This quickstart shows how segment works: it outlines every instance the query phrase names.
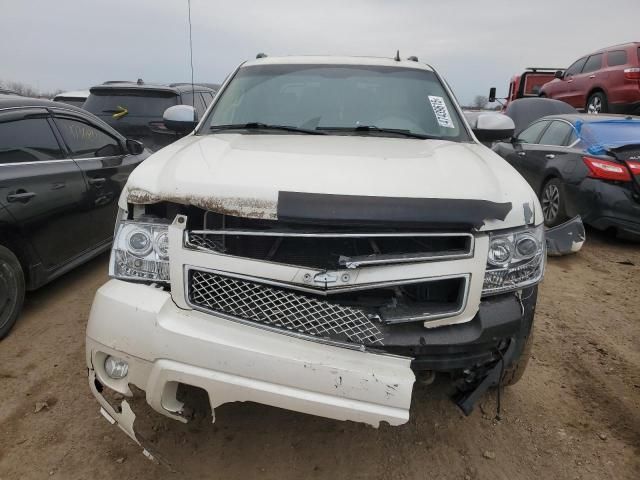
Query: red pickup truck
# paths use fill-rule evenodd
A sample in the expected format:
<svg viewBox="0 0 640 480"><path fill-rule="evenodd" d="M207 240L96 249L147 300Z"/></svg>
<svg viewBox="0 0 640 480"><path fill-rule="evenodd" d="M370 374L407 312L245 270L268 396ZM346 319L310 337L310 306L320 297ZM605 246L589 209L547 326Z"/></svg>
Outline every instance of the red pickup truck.
<svg viewBox="0 0 640 480"><path fill-rule="evenodd" d="M542 86L554 79L557 71L563 69L538 67L528 67L523 73L512 76L509 86L509 91L503 107L505 109L509 102L520 98L531 97L535 97L539 96ZM489 102L495 101L495 88L490 89Z"/></svg>

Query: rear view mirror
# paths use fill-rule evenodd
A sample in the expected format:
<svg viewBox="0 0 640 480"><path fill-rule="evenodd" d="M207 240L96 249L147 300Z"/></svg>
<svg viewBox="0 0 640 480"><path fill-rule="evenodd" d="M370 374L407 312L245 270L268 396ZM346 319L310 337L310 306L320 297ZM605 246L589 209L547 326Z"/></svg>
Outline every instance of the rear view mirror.
<svg viewBox="0 0 640 480"><path fill-rule="evenodd" d="M488 103L492 103L496 101L496 87L491 87L490 89L488 101L490 102Z"/></svg>
<svg viewBox="0 0 640 480"><path fill-rule="evenodd" d="M193 107L189 105L177 105L167 108L163 115L163 120L167 129L181 133L186 133L191 132L195 128L197 124L195 111Z"/></svg>
<svg viewBox="0 0 640 480"><path fill-rule="evenodd" d="M481 113L474 118L471 126L474 133L480 142L486 142L508 140L513 136L515 129L515 124L511 118L501 113Z"/></svg>
<svg viewBox="0 0 640 480"><path fill-rule="evenodd" d="M133 155L138 155L143 153L144 149L144 144L141 142L136 140L128 139L126 141L126 147L128 152Z"/></svg>
<svg viewBox="0 0 640 480"><path fill-rule="evenodd" d="M564 72L561 70L557 70L554 75L556 79L563 79L564 75Z"/></svg>

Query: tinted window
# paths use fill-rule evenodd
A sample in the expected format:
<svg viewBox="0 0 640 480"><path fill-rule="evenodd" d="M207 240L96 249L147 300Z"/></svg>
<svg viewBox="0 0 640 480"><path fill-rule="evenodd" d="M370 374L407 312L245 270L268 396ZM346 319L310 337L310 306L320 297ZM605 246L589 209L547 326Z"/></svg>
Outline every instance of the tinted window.
<svg viewBox="0 0 640 480"><path fill-rule="evenodd" d="M203 92L203 96L207 105L208 106L211 102L213 100L214 96L212 93L208 92Z"/></svg>
<svg viewBox="0 0 640 480"><path fill-rule="evenodd" d="M538 143L537 141L541 133L549 122L543 121L533 124L519 134L517 138L519 142L526 143Z"/></svg>
<svg viewBox="0 0 640 480"><path fill-rule="evenodd" d="M207 106L207 104L204 99L202 94L198 93L196 93L196 110L198 114L198 115L199 120L204 114L206 110Z"/></svg>
<svg viewBox="0 0 640 480"><path fill-rule="evenodd" d="M192 106L196 109L196 115L198 120L202 118L206 109L204 104L198 91L195 94L195 103L194 100L194 96L192 92L183 92L181 95L182 104Z"/></svg>
<svg viewBox="0 0 640 480"><path fill-rule="evenodd" d="M595 71L600 69L602 65L603 54L597 54L589 57L585 64L584 69L583 67L582 73L587 73Z"/></svg>
<svg viewBox="0 0 640 480"><path fill-rule="evenodd" d="M253 122L310 129L324 129L332 134L367 134L353 131L358 127L374 126L383 129L394 129L455 140L469 140L454 104L438 78L432 71L388 66L302 64L251 65L240 69L221 95L203 128L227 125L240 125Z"/></svg>
<svg viewBox="0 0 640 480"><path fill-rule="evenodd" d="M101 157L117 155L121 153L121 148L119 143L115 138L92 126L84 122L65 118L56 118L55 120L67 145L72 152L73 158Z"/></svg>
<svg viewBox="0 0 640 480"><path fill-rule="evenodd" d="M552 145L557 146L566 145L566 141L573 128L567 123L559 121L553 121L549 127L544 133L540 139L538 143L545 145Z"/></svg>
<svg viewBox="0 0 640 480"><path fill-rule="evenodd" d="M42 118L34 118L4 122L0 121L0 163L29 162L34 161L62 159L64 156L46 119Z"/></svg>
<svg viewBox="0 0 640 480"><path fill-rule="evenodd" d="M170 107L177 104L177 95L172 92L159 92L143 90L138 91L110 89L98 90L93 89L86 102L84 103L83 108L97 115L106 116L122 113L126 110L126 113L118 118L135 117L157 117L161 118L165 110Z"/></svg>
<svg viewBox="0 0 640 480"><path fill-rule="evenodd" d="M581 72L582 68L583 67L585 63L587 58L585 57L584 57L573 63L566 71L564 76L567 77L575 75Z"/></svg>
<svg viewBox="0 0 640 480"><path fill-rule="evenodd" d="M613 66L624 65L627 63L627 55L626 51L622 50L618 50L616 51L611 51L607 53L607 61L609 66Z"/></svg>

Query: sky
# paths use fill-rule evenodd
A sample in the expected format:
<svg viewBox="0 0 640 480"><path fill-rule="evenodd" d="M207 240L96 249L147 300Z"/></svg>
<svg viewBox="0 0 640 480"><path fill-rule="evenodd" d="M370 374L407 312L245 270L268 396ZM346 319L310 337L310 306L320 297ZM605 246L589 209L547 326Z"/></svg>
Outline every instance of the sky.
<svg viewBox="0 0 640 480"><path fill-rule="evenodd" d="M308 54L394 56L397 49L403 58L413 55L435 67L447 80L462 103L470 103L476 95L487 95L490 87L497 86L499 95L506 95L510 77L529 66L566 67L580 56L600 48L629 41L640 41L640 0L493 0L277 0L229 1L191 0L195 82L219 83L240 63L263 51L271 56ZM107 80L143 80L166 83L190 80L189 43L186 0L0 0L0 23L2 29L0 81L20 81L44 91L84 89Z"/></svg>

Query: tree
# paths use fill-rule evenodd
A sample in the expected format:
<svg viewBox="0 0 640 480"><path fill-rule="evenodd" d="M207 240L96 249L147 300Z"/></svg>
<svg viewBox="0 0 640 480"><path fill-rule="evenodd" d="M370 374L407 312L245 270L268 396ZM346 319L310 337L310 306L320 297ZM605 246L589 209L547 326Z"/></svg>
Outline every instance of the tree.
<svg viewBox="0 0 640 480"><path fill-rule="evenodd" d="M0 88L5 88L13 91L23 96L37 98L52 98L63 90L58 90L51 92L40 91L36 89L29 85L22 82L10 81L4 81L0 80Z"/></svg>
<svg viewBox="0 0 640 480"><path fill-rule="evenodd" d="M487 106L488 102L489 104L488 97L480 95L476 95L473 102L473 107L477 109L483 109Z"/></svg>

